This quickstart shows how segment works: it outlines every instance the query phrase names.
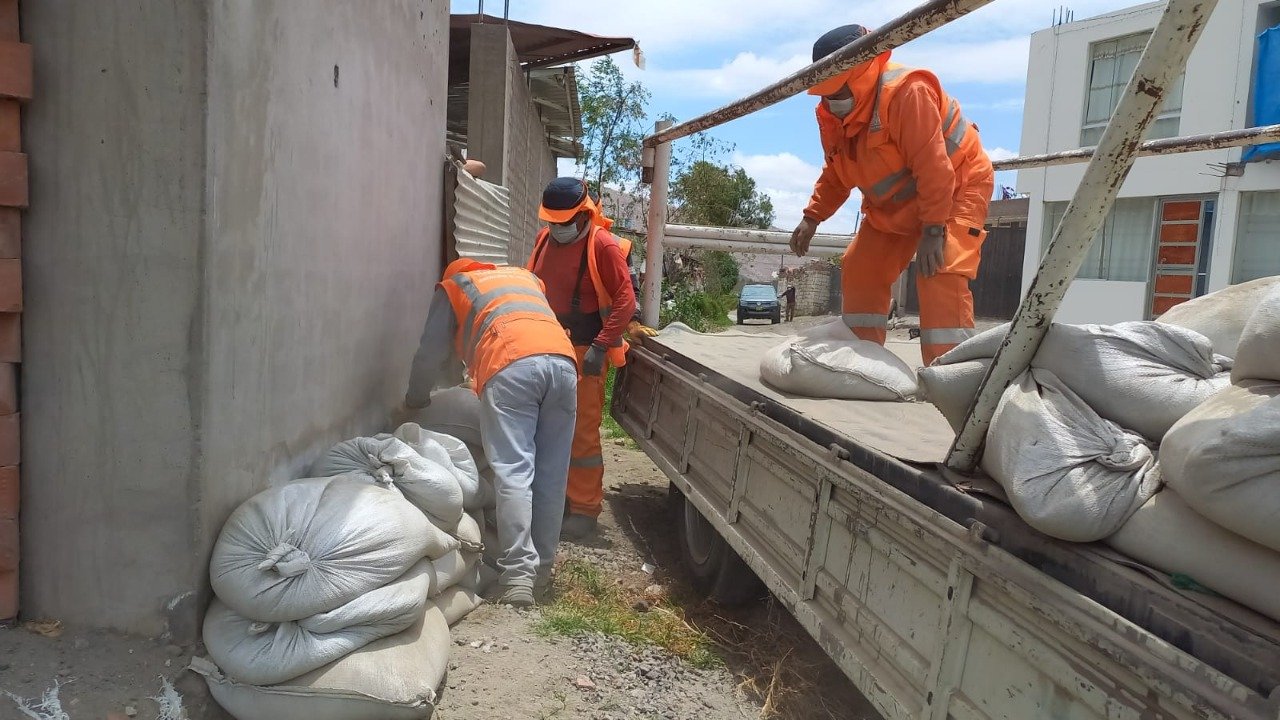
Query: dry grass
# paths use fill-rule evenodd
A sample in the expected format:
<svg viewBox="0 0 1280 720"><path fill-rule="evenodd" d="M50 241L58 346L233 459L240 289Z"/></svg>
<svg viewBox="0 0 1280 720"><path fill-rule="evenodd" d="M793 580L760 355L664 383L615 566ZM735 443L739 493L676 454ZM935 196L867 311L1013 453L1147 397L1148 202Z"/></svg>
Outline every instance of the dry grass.
<svg viewBox="0 0 1280 720"><path fill-rule="evenodd" d="M716 667L722 663L710 638L687 622L683 610L664 596L647 595L642 591L631 590L619 581L606 577L602 571L581 560L568 560L559 570L556 583L556 601L544 610L538 628L543 633L569 636L592 632L615 636L637 645L645 644L661 647L698 668Z"/></svg>
<svg viewBox="0 0 1280 720"><path fill-rule="evenodd" d="M830 706L820 686L822 672L818 662L803 660L797 650L811 643L808 637L800 635L782 623L779 613L786 612L770 602L766 620L749 626L727 618L717 612L714 605L708 605L706 615L695 620L694 625L714 639L725 652L739 682L738 688L761 704L760 720L780 718L803 718L807 720L839 720L849 717L846 713Z"/></svg>

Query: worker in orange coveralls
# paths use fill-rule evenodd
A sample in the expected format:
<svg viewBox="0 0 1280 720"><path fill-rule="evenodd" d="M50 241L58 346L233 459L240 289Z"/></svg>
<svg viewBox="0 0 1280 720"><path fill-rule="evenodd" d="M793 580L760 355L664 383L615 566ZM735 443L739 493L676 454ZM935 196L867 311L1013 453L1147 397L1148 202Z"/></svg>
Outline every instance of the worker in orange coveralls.
<svg viewBox="0 0 1280 720"><path fill-rule="evenodd" d="M581 368L577 398L577 416L566 489L568 513L562 525L561 537L576 540L594 531L602 507L604 470L600 428L604 410L605 380L609 366L622 367L628 346L623 336L632 328L637 303L626 258L630 242L617 240L606 228L607 222L582 179L563 177L553 180L544 190L539 217L549 224L538 235L527 268L544 282L548 301L563 326L568 332Z"/></svg>
<svg viewBox="0 0 1280 720"><path fill-rule="evenodd" d="M862 191L864 220L842 260L842 308L844 321L859 338L884 344L891 303L891 286L915 257L917 261L922 355L925 365L974 334L973 298L968 283L977 276L987 214L994 187L993 167L980 142L978 129L962 115L958 102L946 95L933 72L891 64L888 51L808 90L822 99L815 108L826 162L803 217L791 236L791 250L803 257L818 226L842 207L855 187ZM814 62L870 32L861 25L846 25L824 34L813 46Z"/></svg>

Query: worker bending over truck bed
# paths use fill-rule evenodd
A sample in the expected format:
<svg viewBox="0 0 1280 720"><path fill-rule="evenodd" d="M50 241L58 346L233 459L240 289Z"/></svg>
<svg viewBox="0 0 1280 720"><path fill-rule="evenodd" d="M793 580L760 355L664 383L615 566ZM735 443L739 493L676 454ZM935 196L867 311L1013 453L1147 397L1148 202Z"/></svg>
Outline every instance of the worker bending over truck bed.
<svg viewBox="0 0 1280 720"><path fill-rule="evenodd" d="M844 321L860 339L885 343L893 283L916 257L919 274L921 352L926 365L973 334L974 312L969 282L977 276L987 212L994 187L993 167L981 145L977 128L962 115L959 103L945 93L933 72L891 64L888 51L808 90L822 99L815 108L825 161L804 216L791 235L791 250L803 257L819 224L832 216L847 201L853 188L861 190L864 221L842 259L842 309ZM813 46L814 62L870 32L861 25L846 25L824 34Z"/></svg>

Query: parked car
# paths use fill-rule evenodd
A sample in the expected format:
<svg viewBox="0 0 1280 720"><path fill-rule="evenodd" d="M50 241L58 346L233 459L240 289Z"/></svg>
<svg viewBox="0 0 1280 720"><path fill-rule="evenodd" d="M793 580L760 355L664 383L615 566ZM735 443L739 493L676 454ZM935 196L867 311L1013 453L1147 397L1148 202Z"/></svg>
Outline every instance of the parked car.
<svg viewBox="0 0 1280 720"><path fill-rule="evenodd" d="M737 323L742 324L747 319L770 319L773 324L781 322L781 307L774 287L766 284L752 284L744 286L740 292L737 313Z"/></svg>

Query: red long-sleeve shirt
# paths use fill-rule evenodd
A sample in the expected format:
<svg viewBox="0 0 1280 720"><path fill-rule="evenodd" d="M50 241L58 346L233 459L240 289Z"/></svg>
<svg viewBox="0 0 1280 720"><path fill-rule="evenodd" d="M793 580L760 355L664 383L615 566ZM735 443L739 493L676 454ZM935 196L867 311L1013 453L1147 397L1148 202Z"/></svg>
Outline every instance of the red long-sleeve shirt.
<svg viewBox="0 0 1280 720"><path fill-rule="evenodd" d="M610 312L594 342L604 347L613 346L620 340L636 309L636 299L627 262L616 240L608 231L598 230L596 237L596 265L604 288L613 299ZM558 314L566 314L572 311L573 285L579 274L579 265L584 260L583 244L587 242L585 238L569 245L562 245L552 240L547 241L543 250L536 259L533 271L546 285L546 295L552 310ZM579 312L594 313L600 310L595 289L588 270L584 269L579 287Z"/></svg>

